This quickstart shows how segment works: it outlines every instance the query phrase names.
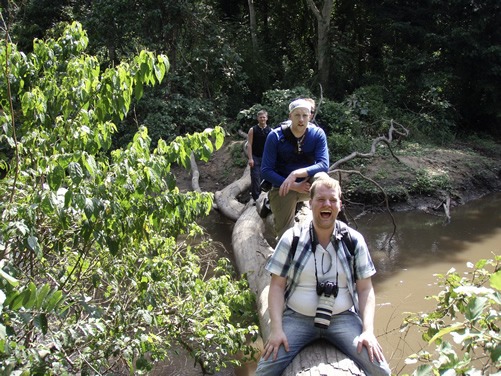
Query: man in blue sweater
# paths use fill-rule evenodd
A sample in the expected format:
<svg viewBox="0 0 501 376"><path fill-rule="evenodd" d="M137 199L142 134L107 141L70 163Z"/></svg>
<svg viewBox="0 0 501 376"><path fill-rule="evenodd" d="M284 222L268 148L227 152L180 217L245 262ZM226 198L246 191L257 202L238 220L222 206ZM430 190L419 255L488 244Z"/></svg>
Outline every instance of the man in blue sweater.
<svg viewBox="0 0 501 376"><path fill-rule="evenodd" d="M272 184L272 188L268 193L271 209L274 216L275 231L279 239L288 228L293 226L297 202L309 200L309 190L316 174L327 173L329 166L329 156L326 136L323 130L309 122L312 108L311 102L304 99L297 99L289 104L289 115L290 123L283 124L271 131L266 140L261 167L262 178Z"/></svg>

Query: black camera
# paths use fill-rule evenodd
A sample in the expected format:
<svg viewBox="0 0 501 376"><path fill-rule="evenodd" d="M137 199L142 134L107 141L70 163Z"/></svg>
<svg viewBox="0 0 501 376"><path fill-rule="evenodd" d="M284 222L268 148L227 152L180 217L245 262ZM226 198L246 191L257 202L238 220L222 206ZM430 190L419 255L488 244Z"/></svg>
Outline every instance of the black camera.
<svg viewBox="0 0 501 376"><path fill-rule="evenodd" d="M327 329L329 326L333 311L335 299L337 297L339 289L337 284L333 282L329 281L323 282L317 282L316 290L319 297L319 302L317 307L314 321L314 325L320 328Z"/></svg>
<svg viewBox="0 0 501 376"><path fill-rule="evenodd" d="M266 192L268 192L272 187L272 183L265 180L262 180L260 184L261 191Z"/></svg>
<svg viewBox="0 0 501 376"><path fill-rule="evenodd" d="M331 281L326 281L324 282L317 282L316 290L318 295L320 296L324 294L328 297L333 294L334 298L337 297L339 289L337 284Z"/></svg>

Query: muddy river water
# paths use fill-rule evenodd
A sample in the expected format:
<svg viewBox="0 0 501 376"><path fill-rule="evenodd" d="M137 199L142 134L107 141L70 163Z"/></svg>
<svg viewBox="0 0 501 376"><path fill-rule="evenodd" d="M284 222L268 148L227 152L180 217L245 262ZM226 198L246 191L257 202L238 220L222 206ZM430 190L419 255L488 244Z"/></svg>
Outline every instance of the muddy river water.
<svg viewBox="0 0 501 376"><path fill-rule="evenodd" d="M373 279L377 297L376 332L394 374L411 373L414 367L405 366L404 359L424 346L418 335L403 337L399 329L406 312L418 312L430 310L434 307L434 302L424 298L439 292L435 274L445 274L451 267L461 272L467 269L466 265L468 261L474 262L483 258L492 258L494 254L501 254L501 193L496 193L452 209L450 222L446 223L443 216L434 215L417 212L393 213L397 227L395 234L392 220L386 212L366 216L351 225L364 234L368 244L378 272ZM215 240L222 242L231 252L231 234L232 224L217 215L204 225ZM250 364L234 371L237 376L250 376L254 374L255 364Z"/></svg>

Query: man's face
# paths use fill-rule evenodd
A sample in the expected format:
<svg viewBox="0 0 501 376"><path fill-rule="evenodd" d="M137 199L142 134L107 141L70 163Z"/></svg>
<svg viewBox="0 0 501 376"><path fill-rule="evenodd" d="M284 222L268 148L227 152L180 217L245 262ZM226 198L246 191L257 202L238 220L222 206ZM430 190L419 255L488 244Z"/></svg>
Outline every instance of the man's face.
<svg viewBox="0 0 501 376"><path fill-rule="evenodd" d="M314 197L310 201L310 205L312 212L314 223L316 227L328 229L333 227L338 214L341 208L341 202L338 190L322 185L316 186Z"/></svg>
<svg viewBox="0 0 501 376"><path fill-rule="evenodd" d="M291 126L297 129L305 129L310 119L310 112L308 109L304 108L298 108L291 112L290 116L289 117L292 123Z"/></svg>
<svg viewBox="0 0 501 376"><path fill-rule="evenodd" d="M262 114L260 115L259 115L257 119L258 119L258 123L263 124L265 124L267 121L267 115Z"/></svg>

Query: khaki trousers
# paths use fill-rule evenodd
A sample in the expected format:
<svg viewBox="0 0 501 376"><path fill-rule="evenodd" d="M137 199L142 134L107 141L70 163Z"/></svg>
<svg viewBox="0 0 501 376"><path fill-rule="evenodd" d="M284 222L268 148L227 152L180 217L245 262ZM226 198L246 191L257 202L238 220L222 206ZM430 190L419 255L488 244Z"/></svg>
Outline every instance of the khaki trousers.
<svg viewBox="0 0 501 376"><path fill-rule="evenodd" d="M287 195L283 197L279 196L279 188L274 187L269 191L268 196L272 213L274 217L274 222L275 232L279 240L285 231L294 226L294 219L296 212L296 207L298 202L308 201L310 197L309 193L299 193L295 191L289 191ZM326 172L321 172L308 179L312 183L321 176L328 176Z"/></svg>

